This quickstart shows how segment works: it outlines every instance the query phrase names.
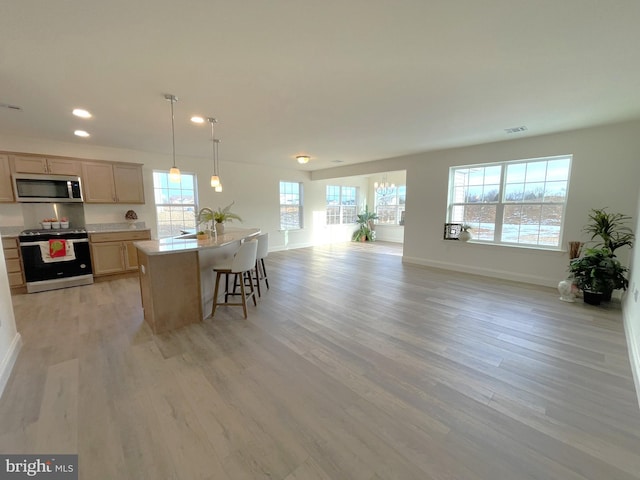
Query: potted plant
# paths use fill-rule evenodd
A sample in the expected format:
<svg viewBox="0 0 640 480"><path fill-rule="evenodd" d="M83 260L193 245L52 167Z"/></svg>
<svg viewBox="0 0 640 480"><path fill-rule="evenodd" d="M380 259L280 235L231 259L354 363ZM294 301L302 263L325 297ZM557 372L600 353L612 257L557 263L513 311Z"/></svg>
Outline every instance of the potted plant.
<svg viewBox="0 0 640 480"><path fill-rule="evenodd" d="M130 229L135 229L136 225L135 224L138 219L137 213L133 210L128 210L125 214L125 218L128 224Z"/></svg>
<svg viewBox="0 0 640 480"><path fill-rule="evenodd" d="M362 213L358 214L356 222L359 225L357 230L353 233L352 237L352 241L375 241L375 232L373 229L373 220L378 219L378 215L374 212L369 211L368 204Z"/></svg>
<svg viewBox="0 0 640 480"><path fill-rule="evenodd" d="M197 232L196 237L198 241L210 240L210 234L202 230L201 230Z"/></svg>
<svg viewBox="0 0 640 480"><path fill-rule="evenodd" d="M231 208L235 202L232 203L223 208L218 207L218 209L213 212L212 217L216 223L215 227L217 234L224 234L224 222L236 220L242 222L241 217L235 213L231 212Z"/></svg>
<svg viewBox="0 0 640 480"><path fill-rule="evenodd" d="M619 271L623 268L616 258L615 251L624 246L632 247L634 242L635 236L632 230L626 223L632 218L620 213L611 213L606 211L606 207L599 209L592 209L589 217L590 223L584 227L584 231L591 235L591 240L597 248L608 251L613 260L608 261L608 268L611 278L604 291L604 296L603 300L610 300L614 289L621 289L625 290L628 285L628 281L623 274L628 270Z"/></svg>
<svg viewBox="0 0 640 480"><path fill-rule="evenodd" d="M598 305L601 301L605 299L605 295L615 289L621 289L625 290L628 286L628 281L624 274L629 270L621 264L608 248L592 248L586 250L583 256L579 258L571 260L569 268L574 282L583 292L584 301L589 304Z"/></svg>

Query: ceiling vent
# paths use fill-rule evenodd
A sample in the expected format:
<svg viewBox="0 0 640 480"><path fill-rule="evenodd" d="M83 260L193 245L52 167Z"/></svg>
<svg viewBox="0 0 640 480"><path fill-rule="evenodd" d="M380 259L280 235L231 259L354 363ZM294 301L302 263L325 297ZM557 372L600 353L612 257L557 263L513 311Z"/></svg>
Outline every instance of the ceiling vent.
<svg viewBox="0 0 640 480"><path fill-rule="evenodd" d="M345 163L341 160L332 160L332 163Z"/></svg>
<svg viewBox="0 0 640 480"><path fill-rule="evenodd" d="M525 126L520 126L518 127L506 128L505 131L508 134L510 134L522 132L527 130L527 127Z"/></svg>
<svg viewBox="0 0 640 480"><path fill-rule="evenodd" d="M0 103L0 108L4 108L15 111L22 111L22 108L16 105L9 104L5 103Z"/></svg>

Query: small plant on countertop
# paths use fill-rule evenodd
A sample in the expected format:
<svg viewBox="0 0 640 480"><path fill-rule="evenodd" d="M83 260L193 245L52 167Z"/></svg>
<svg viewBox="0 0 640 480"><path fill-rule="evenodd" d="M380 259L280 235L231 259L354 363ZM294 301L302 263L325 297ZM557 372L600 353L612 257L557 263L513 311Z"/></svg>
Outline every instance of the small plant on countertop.
<svg viewBox="0 0 640 480"><path fill-rule="evenodd" d="M232 203L221 209L220 207L215 211L213 213L213 218L216 223L223 223L227 221L233 221L234 219L243 222L240 216L230 211L235 202Z"/></svg>

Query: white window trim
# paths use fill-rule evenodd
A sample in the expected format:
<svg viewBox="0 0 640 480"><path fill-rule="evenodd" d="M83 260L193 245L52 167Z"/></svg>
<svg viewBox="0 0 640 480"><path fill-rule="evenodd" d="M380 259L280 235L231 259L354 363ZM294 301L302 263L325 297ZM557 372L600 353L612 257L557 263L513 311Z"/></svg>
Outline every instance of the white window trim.
<svg viewBox="0 0 640 480"><path fill-rule="evenodd" d="M452 199L454 192L454 172L460 169L480 167L484 168L494 166L501 166L499 201L490 203L496 205L496 218L494 234L494 240L472 239L469 243L500 246L549 251L563 251L566 208L568 200L573 159L572 153L554 156L485 163L453 166L449 168L449 178L447 208L447 222L451 222L454 207L458 205L474 205L467 203L454 203ZM533 163L537 161L552 161L562 159L569 159L565 202L504 202L504 197L507 166L513 164ZM559 242L558 246L507 242L500 241L502 234L503 218L505 205L562 205L562 221L560 227Z"/></svg>
<svg viewBox="0 0 640 480"><path fill-rule="evenodd" d="M405 203L406 201L406 184L400 184L395 187L396 191L395 195L396 203L392 205L382 205L385 207L394 207L396 210L396 217L397 221L394 223L380 223L377 219L374 223L378 226L385 227L403 227L404 229L404 224L400 224L401 217L401 213L400 209L403 205L399 201L399 191L400 187L405 187ZM379 206L377 202L377 194L374 188L374 205L373 212L377 213ZM406 202L404 206L406 208Z"/></svg>
<svg viewBox="0 0 640 480"><path fill-rule="evenodd" d="M160 223L158 217L158 207L175 207L175 204L167 203L155 203L155 192L156 188L155 181L153 174L157 173L161 174L165 174L168 176L170 170L153 169L152 172L153 194L154 207L154 211L156 218L156 225L158 233L160 229ZM183 206L193 206L194 210L194 221L195 223L195 215L197 215L198 209L198 201L197 176L195 173L189 172L182 172L185 174L192 176L194 181L194 204L183 204ZM198 227L194 224L194 229ZM163 238L172 238L170 237L160 237Z"/></svg>
<svg viewBox="0 0 640 480"><path fill-rule="evenodd" d="M355 225L357 222L359 190L358 186L348 185L326 185L325 190L325 218L328 207L339 207L339 223L327 223L327 227L335 227L343 225ZM336 205L329 205L326 201L326 189L331 187L339 188L339 203ZM343 195L342 191L347 188L350 189L355 189L355 201L353 205L348 205L343 203ZM355 217L354 221L350 222L343 222L344 212L344 207L355 208Z"/></svg>
<svg viewBox="0 0 640 480"><path fill-rule="evenodd" d="M281 188L281 183L297 184L298 186L299 204L285 204L279 203L279 225L280 227L278 231L296 231L304 229L304 212L303 183L295 181L280 180L278 183L278 190L279 196L282 195ZM283 206L285 207L296 206L298 207L299 221L299 226L292 228L283 228L282 223L282 219L281 212Z"/></svg>

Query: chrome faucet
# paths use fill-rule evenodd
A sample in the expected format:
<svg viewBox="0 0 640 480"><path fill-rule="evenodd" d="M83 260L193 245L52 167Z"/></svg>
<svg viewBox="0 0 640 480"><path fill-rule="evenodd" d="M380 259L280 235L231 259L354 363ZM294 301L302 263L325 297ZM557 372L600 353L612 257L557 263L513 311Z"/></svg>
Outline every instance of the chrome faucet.
<svg viewBox="0 0 640 480"><path fill-rule="evenodd" d="M199 229L200 224L207 222L213 222L213 218L214 214L212 210L209 208L205 207L201 209L200 209L198 213L196 218L197 224L197 229ZM212 224L210 230L214 230Z"/></svg>

